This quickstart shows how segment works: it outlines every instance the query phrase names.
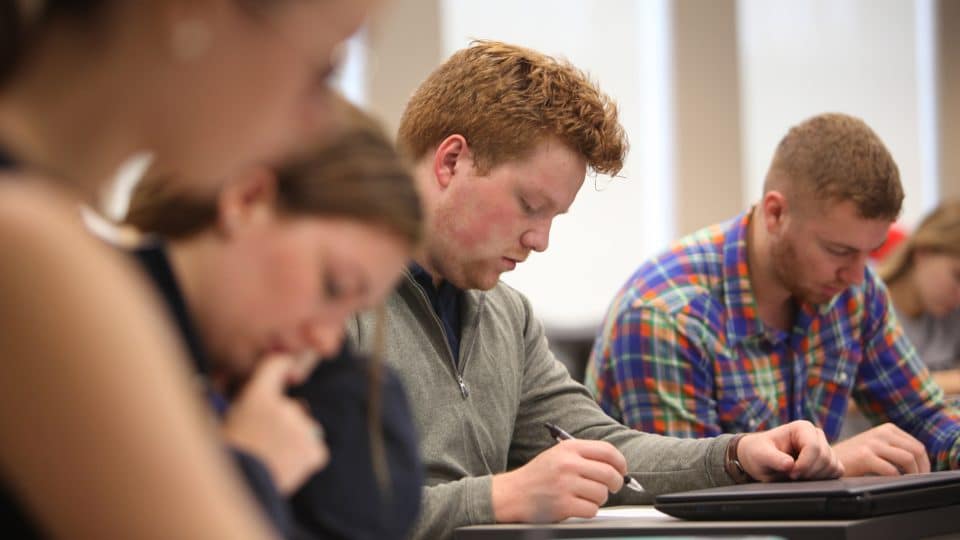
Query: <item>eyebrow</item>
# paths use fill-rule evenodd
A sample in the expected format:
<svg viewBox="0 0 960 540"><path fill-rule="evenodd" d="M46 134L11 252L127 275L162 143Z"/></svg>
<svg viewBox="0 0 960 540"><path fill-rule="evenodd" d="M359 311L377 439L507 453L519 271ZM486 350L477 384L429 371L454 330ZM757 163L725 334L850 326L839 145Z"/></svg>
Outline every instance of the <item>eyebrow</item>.
<svg viewBox="0 0 960 540"><path fill-rule="evenodd" d="M832 247L836 247L846 251L855 252L861 251L857 248L840 242L835 242L823 239L820 239ZM869 253L881 248L887 241L889 238L885 237L879 244L874 247L865 251Z"/></svg>
<svg viewBox="0 0 960 540"><path fill-rule="evenodd" d="M552 209L556 210L555 215L563 215L568 213L569 207L560 211L558 203L553 199L544 191L540 189L534 189L532 190L521 190L521 195L535 197L547 201L546 207Z"/></svg>

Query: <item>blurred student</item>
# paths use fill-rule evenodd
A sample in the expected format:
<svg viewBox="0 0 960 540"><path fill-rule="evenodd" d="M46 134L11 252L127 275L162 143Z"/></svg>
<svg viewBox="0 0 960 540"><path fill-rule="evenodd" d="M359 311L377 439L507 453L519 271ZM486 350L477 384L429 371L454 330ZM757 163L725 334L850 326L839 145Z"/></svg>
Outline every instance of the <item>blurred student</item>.
<svg viewBox="0 0 960 540"><path fill-rule="evenodd" d="M932 374L934 379L948 395L960 395L960 201L944 202L926 217L915 230L892 251L878 266L878 274L886 283L903 330Z"/></svg>
<svg viewBox="0 0 960 540"><path fill-rule="evenodd" d="M184 354L140 276L127 261L84 231L79 221L75 203L96 201L99 190L122 161L138 151L152 151L157 174L209 181L182 187L212 193L225 175L245 163L277 156L296 138L321 128L332 50L360 24L370 1L280 2L241 0L174 1L2 1L0 7L0 160L5 170L0 183L0 268L0 424L0 508L8 517L8 535L101 538L267 538L273 534L228 467L182 362Z"/></svg>
<svg viewBox="0 0 960 540"><path fill-rule="evenodd" d="M254 167L234 176L215 200L193 200L173 194L167 185L144 183L135 191L127 221L141 230L161 234L169 242L152 242L136 252L167 302L223 417L223 435L233 446L261 459L270 472L279 493L250 473L248 479L283 531L302 529L316 537L405 538L419 509L421 475L410 409L396 376L375 362L340 353L346 317L379 304L395 284L421 233L421 208L410 174L378 127L356 110L349 110L340 134L331 141L316 144L276 167ZM333 456L329 467L298 490L304 468L296 465L310 449L303 446L303 428L295 398L303 399L322 426ZM272 354L287 353L301 360L298 371L309 378L276 408L255 400L257 387L274 373ZM284 499L294 493L295 523L290 523ZM316 367L316 358L339 356Z"/></svg>
<svg viewBox="0 0 960 540"><path fill-rule="evenodd" d="M713 225L677 241L668 250L641 265L613 300L588 364L586 384L606 412L626 425L664 435L695 437L758 431L804 418L819 427L830 441L838 440L851 397L876 427L832 445L848 476L903 474L960 468L960 410L947 404L889 310L889 299L882 282L867 264L869 254L883 242L891 224L898 216L904 196L897 165L881 139L864 121L838 112L816 115L792 127L778 144L767 173L762 196L755 206L722 224Z"/></svg>

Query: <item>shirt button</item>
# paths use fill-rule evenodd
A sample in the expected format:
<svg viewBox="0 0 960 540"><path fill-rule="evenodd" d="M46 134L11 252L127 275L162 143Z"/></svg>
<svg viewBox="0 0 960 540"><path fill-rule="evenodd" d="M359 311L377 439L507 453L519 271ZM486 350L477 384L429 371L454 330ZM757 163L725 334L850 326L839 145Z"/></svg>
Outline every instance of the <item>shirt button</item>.
<svg viewBox="0 0 960 540"><path fill-rule="evenodd" d="M755 419L749 419L748 421L748 425L750 428L754 428L756 426L757 422Z"/></svg>
<svg viewBox="0 0 960 540"><path fill-rule="evenodd" d="M848 376L845 372L841 372L838 377L838 381L842 384L847 382Z"/></svg>

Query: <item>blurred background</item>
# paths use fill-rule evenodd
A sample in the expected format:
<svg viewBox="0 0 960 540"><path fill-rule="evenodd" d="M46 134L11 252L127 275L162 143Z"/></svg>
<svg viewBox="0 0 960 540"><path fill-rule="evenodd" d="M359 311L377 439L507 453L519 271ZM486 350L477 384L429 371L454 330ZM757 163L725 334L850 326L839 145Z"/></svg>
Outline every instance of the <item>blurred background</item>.
<svg viewBox="0 0 960 540"><path fill-rule="evenodd" d="M625 168L617 178L589 176L570 213L555 220L548 252L535 255L503 279L528 295L548 331L554 351L579 378L595 332L614 294L643 259L663 249L671 240L709 224L732 218L759 198L765 171L777 142L791 125L820 112L840 111L861 117L878 132L897 160L907 196L901 222L909 228L942 199L960 197L960 154L950 151L960 140L960 0L392 0L348 47L347 60L339 76L339 86L353 100L377 113L392 133L410 93L442 60L474 39L495 39L523 45L569 60L585 71L618 102L632 146Z"/></svg>

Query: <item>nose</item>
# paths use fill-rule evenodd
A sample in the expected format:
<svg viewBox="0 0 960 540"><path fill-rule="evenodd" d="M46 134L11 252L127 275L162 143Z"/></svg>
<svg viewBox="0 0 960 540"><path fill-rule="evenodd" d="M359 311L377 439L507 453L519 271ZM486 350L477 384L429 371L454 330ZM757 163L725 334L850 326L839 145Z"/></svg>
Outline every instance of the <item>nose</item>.
<svg viewBox="0 0 960 540"><path fill-rule="evenodd" d="M546 220L545 222L539 223L525 232L521 237L521 243L524 248L538 252L543 252L548 248L550 231L552 224L552 220Z"/></svg>
<svg viewBox="0 0 960 540"><path fill-rule="evenodd" d="M344 324L342 319L336 320L314 320L303 326L303 336L307 345L317 351L322 358L330 357L338 353L342 345L345 333Z"/></svg>
<svg viewBox="0 0 960 540"><path fill-rule="evenodd" d="M840 268L838 275L839 281L848 285L859 285L863 283L864 279L865 269L867 262L867 254L858 254L850 264Z"/></svg>

